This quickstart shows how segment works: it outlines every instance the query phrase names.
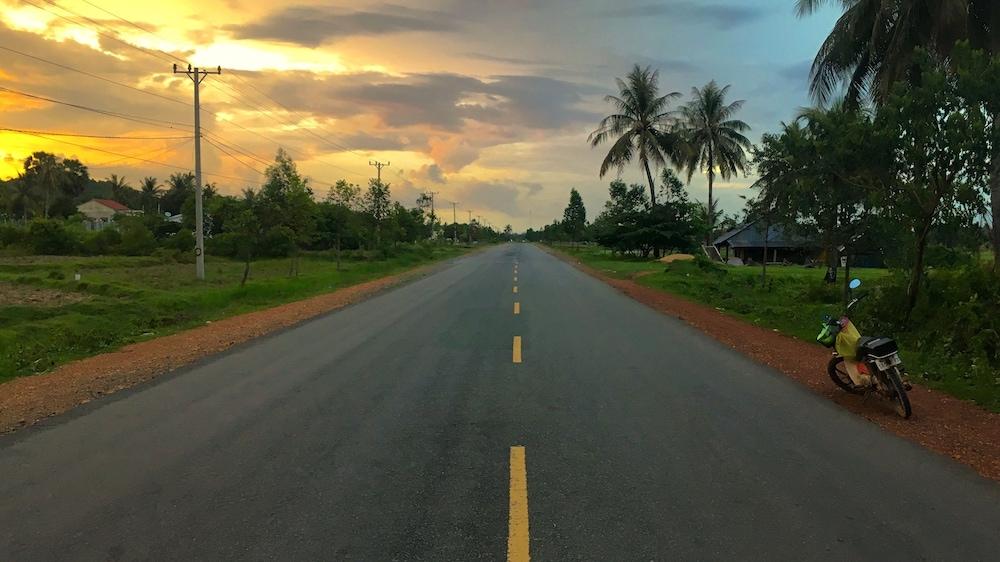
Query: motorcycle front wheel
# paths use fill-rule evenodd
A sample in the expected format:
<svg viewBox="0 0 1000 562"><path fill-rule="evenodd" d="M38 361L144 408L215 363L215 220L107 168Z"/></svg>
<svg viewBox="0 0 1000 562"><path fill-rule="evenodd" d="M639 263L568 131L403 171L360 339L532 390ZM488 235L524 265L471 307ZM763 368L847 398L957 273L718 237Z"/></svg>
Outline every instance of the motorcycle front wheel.
<svg viewBox="0 0 1000 562"><path fill-rule="evenodd" d="M849 393L854 394L864 394L864 389L854 384L847 371L844 358L840 356L833 356L828 364L828 373L832 381L839 387Z"/></svg>
<svg viewBox="0 0 1000 562"><path fill-rule="evenodd" d="M891 386L890 390L894 408L897 414L905 419L909 419L912 414L912 410L904 384L901 379L898 370L894 369L885 374Z"/></svg>

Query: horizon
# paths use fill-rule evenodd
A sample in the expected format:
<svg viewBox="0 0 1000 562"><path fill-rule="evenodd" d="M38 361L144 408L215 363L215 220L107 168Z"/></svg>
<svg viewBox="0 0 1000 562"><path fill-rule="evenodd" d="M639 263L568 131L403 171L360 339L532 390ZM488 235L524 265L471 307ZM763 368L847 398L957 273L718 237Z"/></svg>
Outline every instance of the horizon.
<svg viewBox="0 0 1000 562"><path fill-rule="evenodd" d="M266 8L239 2L169 2L146 7L120 1L94 3L84 0L44 3L0 1L0 45L8 52L0 66L0 86L37 96L141 118L142 123L0 91L0 110L5 128L83 135L141 137L137 139L52 137L0 131L0 178L13 177L25 157L37 149L81 159L95 179L124 175L133 186L148 174L161 178L193 166L192 143L181 138L192 119L190 79L172 73L173 62L222 68L222 76L208 76L202 90L204 178L229 195L261 182L260 173L281 145L289 151L320 197L339 178L363 185L375 172L368 160L391 161L383 173L395 199L410 207L422 191L437 191L440 208L454 201L494 224L537 229L561 215L571 188L579 189L591 218L599 212L615 174L597 177L606 150L590 148L585 139L608 109L602 96L615 92L614 81L636 64L659 69L661 91L682 93L675 108L688 99L691 88L713 80L732 86L731 99L747 100L741 116L752 128L749 137L755 142L810 103L807 86L809 64L839 11L832 7L800 20L791 1L704 4L682 1L658 3L556 2L536 7L527 2L468 4L450 0L421 3L420 7L347 2L335 4L308 2ZM719 208L731 213L740 209L753 175L715 184ZM692 199L706 200L706 178L696 173L688 187ZM625 182L644 183L637 167L620 174Z"/></svg>

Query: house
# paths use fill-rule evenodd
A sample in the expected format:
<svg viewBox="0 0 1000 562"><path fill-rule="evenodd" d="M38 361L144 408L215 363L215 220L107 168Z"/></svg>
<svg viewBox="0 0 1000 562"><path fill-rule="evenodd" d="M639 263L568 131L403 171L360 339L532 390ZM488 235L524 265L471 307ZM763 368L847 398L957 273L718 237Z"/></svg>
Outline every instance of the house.
<svg viewBox="0 0 1000 562"><path fill-rule="evenodd" d="M767 229L765 242L765 227L758 221L745 224L718 237L713 243L723 260L727 262L736 257L744 263L762 263L765 258L765 245L767 254L766 259L768 263L789 263L804 264L819 257L819 250L815 244L803 237L789 232L780 225L770 225Z"/></svg>
<svg viewBox="0 0 1000 562"><path fill-rule="evenodd" d="M116 201L108 199L92 199L77 206L78 212L84 216L89 228L93 230L100 230L105 225L111 222L116 215L132 215L141 214L141 211L131 209L125 205Z"/></svg>

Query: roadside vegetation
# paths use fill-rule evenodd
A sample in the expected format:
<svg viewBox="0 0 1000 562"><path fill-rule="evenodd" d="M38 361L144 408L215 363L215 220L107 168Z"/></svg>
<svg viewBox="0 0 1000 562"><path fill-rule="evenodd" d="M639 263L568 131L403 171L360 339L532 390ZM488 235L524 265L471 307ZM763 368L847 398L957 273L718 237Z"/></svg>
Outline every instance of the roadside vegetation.
<svg viewBox="0 0 1000 562"><path fill-rule="evenodd" d="M174 174L163 187L155 178L144 178L138 191L117 175L101 181L91 179L84 164L40 152L27 159L21 177L0 184L0 380L46 371L62 363L221 318L309 297L465 253L473 244L494 242L511 232L501 233L484 224L442 224L432 212L432 202L424 196L409 208L392 199L390 185L373 179L366 188L340 180L320 198L284 151L279 151L261 186L247 189L240 196L226 196L207 185L204 197L206 232L206 280L195 278L193 219L195 185L191 174ZM143 213L120 213L109 222L94 223L76 212L76 204L105 196Z"/></svg>
<svg viewBox="0 0 1000 562"><path fill-rule="evenodd" d="M900 342L903 357L915 381L964 399L969 399L990 410L1000 412L1000 374L995 367L995 349L990 332L999 329L997 317L987 309L1000 300L1000 293L989 275L982 278L979 287L963 273L945 268L932 270L929 276L933 290L914 315L922 319L907 331L889 332L880 318L887 314L885 308L897 306L906 278L885 268L855 268L851 273L865 282L858 294L867 293L871 296L850 315L865 334L889 333ZM823 270L797 266L770 266L765 284L761 283L761 267L729 267L701 258L664 264L658 261L615 253L595 245L573 247L560 243L558 249L611 277L626 279L707 305L760 326L773 329L808 342L815 341L823 314L838 315L844 311L839 288L823 281ZM936 306L933 299L962 301L951 307ZM823 374L824 365L817 365L817 373Z"/></svg>
<svg viewBox="0 0 1000 562"><path fill-rule="evenodd" d="M746 140L750 128L738 117L743 101L728 101L730 89L713 82L693 90L686 104L677 93L662 94L657 71L637 66L616 83L618 92L606 97L610 112L588 139L592 147L609 147L598 175L634 165L648 184L610 183L607 202L592 222L578 222L587 212L572 201L563 217L526 238L561 245L589 265L714 307L807 340L814 339L822 313L839 314L851 295L847 279L862 276L869 299L852 314L863 332L898 337L910 370L927 384L1000 412L1000 247L1000 50L996 2L949 0L915 10L906 2L841 2L844 13L816 55L808 85L816 103L763 135L755 145ZM714 179L753 174L756 179L742 209L728 215L719 213L713 193ZM761 233L762 245L743 245L749 266L721 264L723 235L743 226ZM708 201L695 202L674 173L707 175ZM767 245L774 229L783 234L787 254L796 260L774 258ZM795 9L804 18L829 1L799 0ZM690 254L693 259L666 264L648 259L666 253ZM853 267L861 261L885 266L876 270Z"/></svg>
<svg viewBox="0 0 1000 562"><path fill-rule="evenodd" d="M343 257L340 268L332 252L308 252L299 258L298 275L289 276L289 259L270 258L255 262L253 278L241 287L244 264L238 260L215 258L207 260L208 280L199 283L191 273L193 265L154 257L56 257L0 258L0 293L14 296L10 302L0 302L0 381L19 376L44 372L69 360L85 357L229 316L290 302L404 271L423 264L463 254L468 247L425 243L399 246L388 256L375 256L363 251L353 251ZM74 281L75 273L81 273L81 281Z"/></svg>

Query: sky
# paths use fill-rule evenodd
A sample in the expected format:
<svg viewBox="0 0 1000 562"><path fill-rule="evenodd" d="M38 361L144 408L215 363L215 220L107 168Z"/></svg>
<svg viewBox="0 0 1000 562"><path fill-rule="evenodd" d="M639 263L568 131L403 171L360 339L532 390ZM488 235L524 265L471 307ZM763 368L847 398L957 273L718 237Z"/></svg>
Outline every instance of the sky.
<svg viewBox="0 0 1000 562"><path fill-rule="evenodd" d="M339 178L363 185L376 173L370 161L388 162L382 173L396 199L412 207L420 193L432 191L443 220L451 220L452 201L461 217L478 216L498 227L536 228L562 215L571 186L581 191L591 219L600 211L615 173L600 179L597 172L608 147L590 148L586 138L610 107L602 100L635 63L659 69L662 92L680 91L688 100L691 88L714 80L731 86L731 98L746 100L740 116L751 126L754 143L809 104L807 80L810 61L838 15L832 7L800 20L794 14L794 0L646 1L545 0L431 0L401 4L353 1L268 3L234 0L134 2L122 0L0 0L0 128L33 132L0 131L0 177L14 176L25 156L38 149L81 159L97 179L121 174L135 187L145 175L161 178L193 168L193 84L185 74L173 74L173 62L223 69L201 85L204 179L230 195L260 183L263 170L281 145L291 154L319 197ZM728 212L739 210L753 174L716 183L718 204ZM706 178L695 174L688 188L693 199L707 200ZM620 174L626 182L644 182L637 165ZM86 137L54 136L50 133L90 135Z"/></svg>

